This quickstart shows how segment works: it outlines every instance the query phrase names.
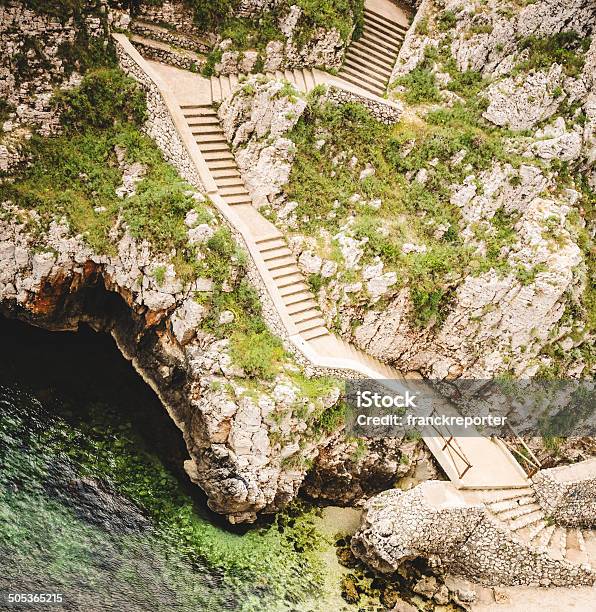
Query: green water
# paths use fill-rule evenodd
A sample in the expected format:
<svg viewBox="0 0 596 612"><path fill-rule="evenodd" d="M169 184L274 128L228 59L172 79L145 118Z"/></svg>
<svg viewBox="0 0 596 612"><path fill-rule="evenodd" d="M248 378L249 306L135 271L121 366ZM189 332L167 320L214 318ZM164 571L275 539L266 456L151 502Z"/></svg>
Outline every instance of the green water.
<svg viewBox="0 0 596 612"><path fill-rule="evenodd" d="M323 592L322 567L318 552L324 544L315 526L314 511L296 507L272 522L234 533L208 510L198 488L190 484L180 468L186 452L179 432L169 420L159 402L118 353L109 338L84 329L77 334L49 333L0 318L0 587L0 609L4 609L6 592L63 593L64 603L47 609L90 610L323 610Z"/></svg>

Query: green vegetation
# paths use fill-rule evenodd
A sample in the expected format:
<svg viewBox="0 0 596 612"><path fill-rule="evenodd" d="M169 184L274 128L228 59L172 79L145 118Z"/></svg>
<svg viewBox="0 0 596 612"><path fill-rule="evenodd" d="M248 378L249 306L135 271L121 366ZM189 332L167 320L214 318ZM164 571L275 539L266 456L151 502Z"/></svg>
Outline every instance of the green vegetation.
<svg viewBox="0 0 596 612"><path fill-rule="evenodd" d="M8 119L10 114L14 111L14 107L6 100L0 97L0 124L4 123Z"/></svg>
<svg viewBox="0 0 596 612"><path fill-rule="evenodd" d="M99 69L88 74L78 88L56 94L55 102L62 111L63 135L51 138L34 135L26 145L26 154L32 163L24 167L14 182L5 181L0 186L0 196L26 209L35 209L39 216L38 226L32 229L41 234L46 231L52 220L65 216L74 232L81 235L98 254L113 254L115 242L113 233L117 218L123 220L135 238L148 240L156 252L166 253L175 252L173 262L182 279L194 278L202 269L197 260L195 247L189 246L184 221L186 213L194 208L206 214L203 207L186 194L189 187L165 161L156 145L140 131L140 126L145 117L144 97L136 82L114 69ZM117 149L127 163L140 162L148 169L137 186L135 195L119 199L115 193L122 180L122 172L118 166Z"/></svg>
<svg viewBox="0 0 596 612"><path fill-rule="evenodd" d="M489 253L486 258L473 254L462 242L458 232L460 215L458 207L450 203L451 193L450 185L461 183L466 175L487 169L496 161L514 161L504 150L503 142L506 131L489 126L480 116L485 107L478 95L484 84L479 74L472 72L461 73L451 64L447 67L452 77L449 87L462 98L462 102L427 113L425 121L403 121L390 128L374 120L363 107L353 104L338 106L318 102L312 95L309 106L289 137L297 144L297 155L286 191L289 198L300 203L295 214L301 221L300 231L318 235L321 227L335 235L350 216L354 216L353 235L359 239L367 239L362 264L370 263L378 255L385 264L385 270L394 270L401 284L410 286L415 307L414 321L422 326L440 322L454 282L463 275L479 273L493 266L503 273L510 270L499 258L499 249L512 240L514 219L497 217L495 231L484 236L489 242ZM342 258L337 245L320 242L320 255L341 262ZM407 242L426 245L426 252L404 254L401 247ZM368 165L375 167L375 175L359 180L360 171ZM425 184L410 179L422 168L428 170ZM312 289L320 288L324 280L315 275L309 279ZM460 151L466 155L457 166L451 161ZM428 95L418 94L423 88L416 86L414 98L428 100ZM381 207L378 211L369 204L381 199ZM326 141L321 150L314 145L321 138ZM352 282L347 271L342 271L344 282ZM362 200L352 201L351 195L360 194ZM354 167L347 162L354 157L358 160ZM431 98L439 93L433 85ZM437 235L439 225L446 229Z"/></svg>
<svg viewBox="0 0 596 612"><path fill-rule="evenodd" d="M529 55L528 59L521 62L515 67L518 72L526 72L532 70L549 69L554 62L562 65L567 75L576 77L582 72L585 60L584 56L592 41L589 37L583 38L573 31L565 31L546 37L529 36L521 40L519 46L520 51L528 49Z"/></svg>
<svg viewBox="0 0 596 612"><path fill-rule="evenodd" d="M137 82L130 78L125 76L120 70L101 68L84 78L79 86L75 89L58 91L54 97L54 104L60 114L61 121L68 134L78 133L82 134L89 130L102 130L112 128L118 124L129 123L140 127L147 118L146 110L145 97Z"/></svg>
<svg viewBox="0 0 596 612"><path fill-rule="evenodd" d="M457 20L457 16L454 11L449 10L445 10L440 13L438 20L438 26L440 31L447 31L455 27Z"/></svg>
<svg viewBox="0 0 596 612"><path fill-rule="evenodd" d="M58 57L63 60L64 76L69 77L75 69L80 73L106 65L116 66L113 42L107 37L108 28L107 14L101 11L99 2L84 2L80 0L67 0L63 2L52 0L23 0L22 4L37 13L44 14L63 23L68 19L73 19L73 40L64 41L58 46L57 53ZM54 77L63 75L61 71L55 71L55 67L45 54L44 44L38 36L24 36L20 50L12 57L13 71L17 84L32 77L47 73ZM100 18L105 36L90 36L86 19L90 16ZM7 0L0 0L0 6L7 4Z"/></svg>
<svg viewBox="0 0 596 612"><path fill-rule="evenodd" d="M404 96L405 101L411 105L422 103L435 103L441 101L440 93L436 85L434 75L428 68L417 67L407 75L396 80L394 85L400 85L406 87L406 92Z"/></svg>
<svg viewBox="0 0 596 612"><path fill-rule="evenodd" d="M285 36L279 28L279 22L288 7L284 5L264 12L255 17L245 18L231 16L231 8L237 4L236 0L220 0L214 3L201 0L186 0L194 8L196 24L204 31L215 31L224 39L232 39L230 50L237 51L255 50L259 53L256 68L262 67L265 56L265 48L271 40L285 40ZM294 37L294 41L298 47L303 47L311 41L317 28L337 29L343 40L347 40L352 32L355 39L360 36L363 28L364 0L296 0L295 4L303 10L298 21ZM214 75L214 67L221 59L222 53L221 49L215 49L209 55L202 71L203 75L207 77Z"/></svg>
<svg viewBox="0 0 596 612"><path fill-rule="evenodd" d="M113 596L137 591L137 604L148 609L162 609L165 592L169 605L181 610L230 608L251 612L264 609L295 608L308 597L323 593L323 568L318 551L327 543L315 526L317 511L296 503L270 522L240 535L217 526L172 472L167 469L128 416L126 406L99 401L86 404L59 401L54 417L41 412L37 400L26 401L22 394L16 410L4 407L0 420L0 454L4 468L0 475L0 540L4 559L17 560L3 571L7 579L18 580L21 567L35 568L33 573L54 583L72 586L72 595L93 590L94 596L112 600ZM133 502L152 527L140 533L103 529L76 512L76 497L69 503L47 493L46 485L55 482L56 467L66 473L62 485L92 477L104 489ZM142 577L139 573L138 559L144 559ZM91 515L96 509L92 499L89 507Z"/></svg>
<svg viewBox="0 0 596 612"><path fill-rule="evenodd" d="M26 7L38 13L45 14L61 19L65 19L81 12L89 3L82 0L21 0L21 3ZM0 6L9 4L9 0L0 0Z"/></svg>

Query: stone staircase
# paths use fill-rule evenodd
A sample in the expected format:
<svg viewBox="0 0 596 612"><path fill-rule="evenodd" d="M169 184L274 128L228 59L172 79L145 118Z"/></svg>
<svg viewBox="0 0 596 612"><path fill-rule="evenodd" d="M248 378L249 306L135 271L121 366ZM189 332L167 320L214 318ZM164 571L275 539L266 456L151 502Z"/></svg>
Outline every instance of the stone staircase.
<svg viewBox="0 0 596 612"><path fill-rule="evenodd" d="M586 564L596 569L596 531L588 529L569 528L554 525L544 513L531 487L524 488L491 490L466 493L465 496L471 501L481 501L495 520L528 544L544 550L554 559L564 559L577 564Z"/></svg>
<svg viewBox="0 0 596 612"><path fill-rule="evenodd" d="M285 308L301 337L307 341L329 335L324 320L311 291L298 267L295 257L290 250L282 233L272 226L263 225L265 231L258 236L255 241L269 273L281 296ZM243 180L218 118L216 110L213 105L181 106L185 118L212 175L222 198L229 206L240 207L253 207L252 200ZM222 82L221 76L217 81Z"/></svg>
<svg viewBox="0 0 596 612"><path fill-rule="evenodd" d="M291 83L300 91L306 93L312 90L319 82L313 69L305 68L299 69L270 72L265 73L265 77L281 80L285 80ZM214 103L219 103L224 99L229 96L239 83L243 81L248 75L242 74L231 74L211 77L210 82L212 99Z"/></svg>
<svg viewBox="0 0 596 612"><path fill-rule="evenodd" d="M347 51L344 63L339 72L339 76L346 81L378 96L383 96L385 92L400 48L407 31L405 26L378 13L365 6L364 17L364 28L362 37L351 44Z"/></svg>
<svg viewBox="0 0 596 612"><path fill-rule="evenodd" d="M220 124L214 105L240 82L239 75L208 80L196 74L143 58L125 35L113 34L122 52L155 84L165 103L182 142L188 142L189 159L213 186L209 186L207 192L221 211L245 238L275 307L279 313L291 340L318 367L354 371L369 378L403 381L403 374L330 333L315 299L282 233L259 213L250 196ZM509 451L490 439L471 436L459 439L458 445L474 467L463 475L455 464L444 435L431 432L423 438L455 486L473 489L527 487L527 478ZM307 89L315 79L313 70L311 82L308 71L291 71L298 84L302 78Z"/></svg>

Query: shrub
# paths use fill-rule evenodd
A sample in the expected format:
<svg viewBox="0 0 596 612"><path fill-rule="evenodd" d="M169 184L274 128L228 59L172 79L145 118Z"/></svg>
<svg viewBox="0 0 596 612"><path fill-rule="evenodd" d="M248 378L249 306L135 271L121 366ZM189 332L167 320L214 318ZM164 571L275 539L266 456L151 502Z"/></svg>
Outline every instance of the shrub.
<svg viewBox="0 0 596 612"><path fill-rule="evenodd" d="M286 355L281 341L266 330L258 332L251 332L245 333L237 332L232 335L230 347L230 354L233 362L241 367L249 377L267 379L272 379L278 371L280 366Z"/></svg>
<svg viewBox="0 0 596 612"><path fill-rule="evenodd" d="M449 10L445 10L439 15L438 22L438 26L441 31L446 31L450 29L454 28L457 21L457 16L453 11Z"/></svg>
<svg viewBox="0 0 596 612"><path fill-rule="evenodd" d="M582 72L585 60L584 55L592 40L588 37L582 39L575 31L564 31L551 36L544 37L530 36L521 40L518 47L520 51L528 49L529 55L528 59L518 65L516 69L525 71L547 69L554 63L560 63L568 76L577 76Z"/></svg>
<svg viewBox="0 0 596 612"><path fill-rule="evenodd" d="M441 100L440 94L436 84L434 74L428 69L419 67L413 70L407 75L396 80L394 85L401 85L407 88L404 97L405 101L409 104L414 104L438 102Z"/></svg>
<svg viewBox="0 0 596 612"><path fill-rule="evenodd" d="M68 132L82 132L89 128L96 129L104 129L112 127L117 123L130 122L138 126L142 125L147 118L145 96L138 83L117 69L101 68L88 73L77 88L69 90L60 90L54 97L53 101L61 116L61 122Z"/></svg>

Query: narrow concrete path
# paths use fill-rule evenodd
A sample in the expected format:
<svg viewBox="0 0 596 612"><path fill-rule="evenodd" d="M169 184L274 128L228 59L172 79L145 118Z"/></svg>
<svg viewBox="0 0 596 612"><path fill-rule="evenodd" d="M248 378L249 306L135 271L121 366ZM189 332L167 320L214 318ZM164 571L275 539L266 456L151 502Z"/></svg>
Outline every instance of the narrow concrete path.
<svg viewBox="0 0 596 612"><path fill-rule="evenodd" d="M384 385L397 391L403 391L404 378L401 373L330 333L315 299L290 250L282 233L260 214L252 202L220 125L213 104L213 82L196 74L153 61L144 60L124 36L116 34L115 38L130 57L140 66L161 92L172 116L182 118L174 122L183 142L189 142L187 149L201 176L205 176L210 184L209 194L222 213L243 235L268 291L292 342L312 363L325 368L355 371L369 378L387 381ZM462 488L507 488L526 487L528 483L525 473L505 446L500 441L479 436L452 438L448 431L430 430L422 431L425 442L455 486ZM445 413L456 415L455 409L423 381L419 381L420 389L428 397L431 393ZM412 381L407 381L408 388L412 390Z"/></svg>

